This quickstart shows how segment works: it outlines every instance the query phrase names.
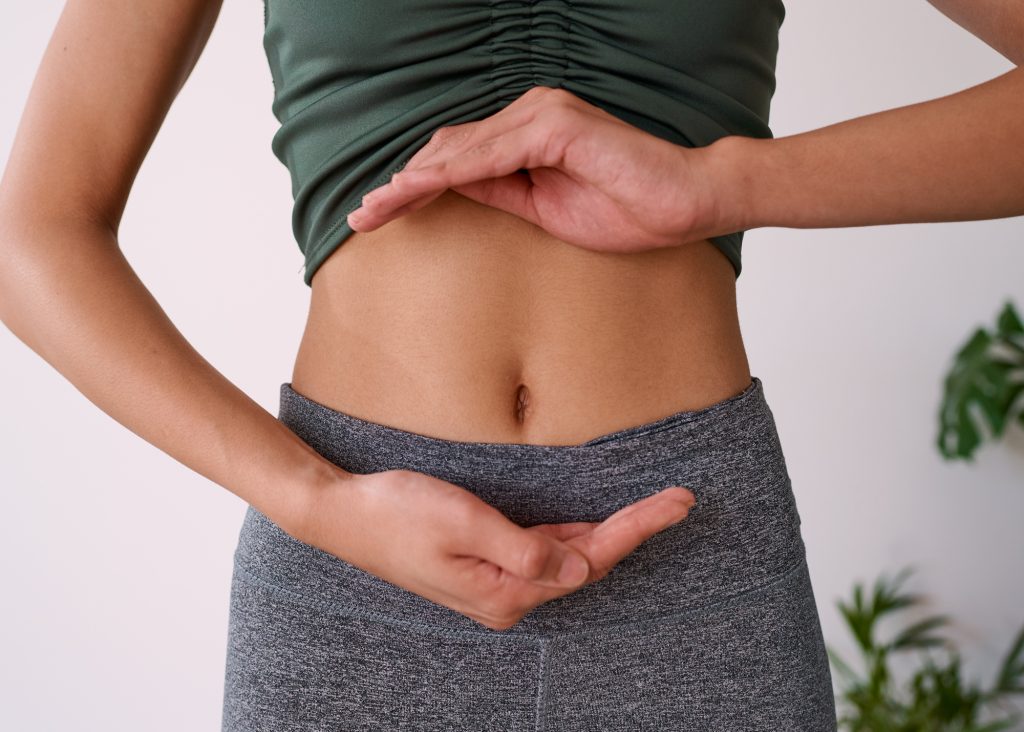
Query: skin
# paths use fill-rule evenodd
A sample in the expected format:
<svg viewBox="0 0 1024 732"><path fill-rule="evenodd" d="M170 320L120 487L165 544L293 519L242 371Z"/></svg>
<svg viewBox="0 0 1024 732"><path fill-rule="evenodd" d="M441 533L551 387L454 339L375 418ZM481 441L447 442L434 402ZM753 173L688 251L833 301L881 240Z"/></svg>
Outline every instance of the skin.
<svg viewBox="0 0 1024 732"><path fill-rule="evenodd" d="M221 5L207 0L161 0L157 2L71 0L65 5L37 72L0 185L0 318L11 332L69 380L90 401L134 433L263 512L293 537L312 543L497 629L510 626L533 604L566 593L601 575L648 537L684 517L694 497L682 487L669 487L597 523L521 528L460 487L401 470L359 477L328 462L208 363L180 333L132 269L119 246L118 226L133 180L171 104L190 73L213 27ZM558 581L562 560L571 554L587 564L587 576ZM394 540L396 536L416 536L415 553ZM409 513L410 493L419 496L420 513Z"/></svg>
<svg viewBox="0 0 1024 732"><path fill-rule="evenodd" d="M711 232L699 219L714 211L716 203L704 168L707 149L687 150L628 124L566 90L536 86L497 113L482 120L443 128L386 184L364 195L361 207L349 214L348 221L356 231L369 231L432 202L448 188L481 203L519 216L567 243L596 252L630 253L661 247L671 247L728 231ZM529 175L518 174L519 169L529 169Z"/></svg>
<svg viewBox="0 0 1024 732"><path fill-rule="evenodd" d="M732 268L704 236L757 226L839 226L1014 216L1024 211L1022 80L1018 69L961 93L773 141L725 138L701 150L674 149L558 92L535 92L512 112L492 116L430 146L416 164L436 163L420 175L400 176L370 205L370 216L314 277L310 316L292 381L299 392L352 414L450 439L519 440L564 444L727 397L750 383L735 316ZM572 554L588 561L587 582L597 581L645 539L686 516L694 494L672 486L596 522L519 528L459 486L406 470L354 476L325 460L205 361L174 326L123 257L116 229L135 175L164 117L204 46L220 4L202 0L68 2L40 65L0 187L0 317L9 329L106 413L158 448L249 502L292 535L496 629L508 628L538 604L581 586L556 582L563 557ZM963 0L935 3L1019 63L1024 26L1021 2ZM427 364L414 374L399 370L375 343L422 351ZM536 410L513 414L503 400L514 386L532 383ZM454 275L437 268L420 277L427 245ZM654 169L660 174L657 198L637 181ZM482 288L471 293L462 269L473 263ZM402 326L411 312L429 313L432 332L422 336L424 318ZM514 170L532 165L530 199ZM346 300L361 281L371 283L362 300ZM460 362L490 363L483 381L479 365L462 374ZM444 321L446 309L462 312L465 322ZM572 312L571 331L552 315ZM550 113L515 115L534 104ZM615 164L594 159L602 149Z"/></svg>
<svg viewBox="0 0 1024 732"><path fill-rule="evenodd" d="M729 136L699 150L679 148L629 126L565 90L535 87L493 117L439 130L436 142L411 159L404 170L364 196L361 207L349 214L349 224L358 231L370 231L428 204L447 189L526 219L567 242L594 251L638 252L746 229L768 226L809 228L990 219L1024 215L1024 68L1017 67L994 79L946 97L861 117L805 133L771 139ZM965 144L965 131L984 128L986 134ZM531 169L529 177L516 173L521 168ZM792 206L793 199L803 199L804 206Z"/></svg>

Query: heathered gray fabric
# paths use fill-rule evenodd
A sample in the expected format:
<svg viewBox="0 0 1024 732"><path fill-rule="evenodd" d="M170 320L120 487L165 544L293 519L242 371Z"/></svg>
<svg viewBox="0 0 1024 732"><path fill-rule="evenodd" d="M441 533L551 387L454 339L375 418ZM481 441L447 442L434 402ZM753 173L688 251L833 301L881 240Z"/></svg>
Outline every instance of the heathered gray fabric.
<svg viewBox="0 0 1024 732"><path fill-rule="evenodd" d="M599 582L540 606L508 630L497 631L385 581L319 549L292 538L254 508L247 510L234 559L222 732L362 730L606 732L647 730L689 732L835 732L836 722L832 682L800 531L800 520L775 423L757 376L743 392L703 409L682 412L570 446L448 441L365 421L321 405L281 384L279 419L326 458L354 473L402 468L430 474L464 487L522 526L546 522L599 521L624 506L671 485L688 486L698 501L687 518L646 541Z"/></svg>

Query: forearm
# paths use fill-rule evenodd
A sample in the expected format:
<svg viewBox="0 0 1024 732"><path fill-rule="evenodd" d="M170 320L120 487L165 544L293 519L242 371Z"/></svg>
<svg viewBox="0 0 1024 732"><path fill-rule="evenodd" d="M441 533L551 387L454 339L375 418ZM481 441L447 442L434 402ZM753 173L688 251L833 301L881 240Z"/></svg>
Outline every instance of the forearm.
<svg viewBox="0 0 1024 732"><path fill-rule="evenodd" d="M1024 215L1024 67L1019 67L999 77L951 95L859 117L803 133L772 139L729 136L709 145L709 161L720 207L716 228L722 233L759 227L826 228L902 223L980 220Z"/></svg>
<svg viewBox="0 0 1024 732"><path fill-rule="evenodd" d="M64 376L93 403L124 426L169 455L245 500L291 533L299 532L311 494L324 485L342 483L349 475L326 460L203 359L182 336L125 260L113 234L102 226L49 220L41 223L7 217L0 226L0 318L14 334Z"/></svg>

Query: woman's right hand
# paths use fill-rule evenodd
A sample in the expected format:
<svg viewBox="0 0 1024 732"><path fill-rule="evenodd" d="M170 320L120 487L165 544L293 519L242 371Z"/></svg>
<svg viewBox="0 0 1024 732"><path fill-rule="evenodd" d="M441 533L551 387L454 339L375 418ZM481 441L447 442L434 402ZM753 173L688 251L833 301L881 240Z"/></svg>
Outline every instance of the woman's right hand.
<svg viewBox="0 0 1024 732"><path fill-rule="evenodd" d="M494 630L509 628L537 606L601 578L645 540L685 517L695 500L691 491L675 485L625 507L600 522L579 522L521 527L466 489L427 474L400 469L367 474L347 474L337 483L317 490L299 539L411 592L456 611ZM579 562L578 575L572 571L573 558ZM559 576L565 567L569 576Z"/></svg>

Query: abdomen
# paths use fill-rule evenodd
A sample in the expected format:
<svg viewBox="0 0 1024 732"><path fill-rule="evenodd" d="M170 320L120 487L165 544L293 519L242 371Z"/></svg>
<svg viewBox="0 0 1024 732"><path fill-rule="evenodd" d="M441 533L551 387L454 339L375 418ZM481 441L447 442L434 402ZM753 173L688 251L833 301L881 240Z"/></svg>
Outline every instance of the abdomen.
<svg viewBox="0 0 1024 732"><path fill-rule="evenodd" d="M370 232L355 233L337 248L313 276L310 312L291 381L294 390L331 408L368 420L431 436L464 441L572 444L687 409L699 409L740 392L751 382L736 311L734 268L722 252L707 240L631 254L593 252L561 241L522 219L448 191L429 205Z"/></svg>

